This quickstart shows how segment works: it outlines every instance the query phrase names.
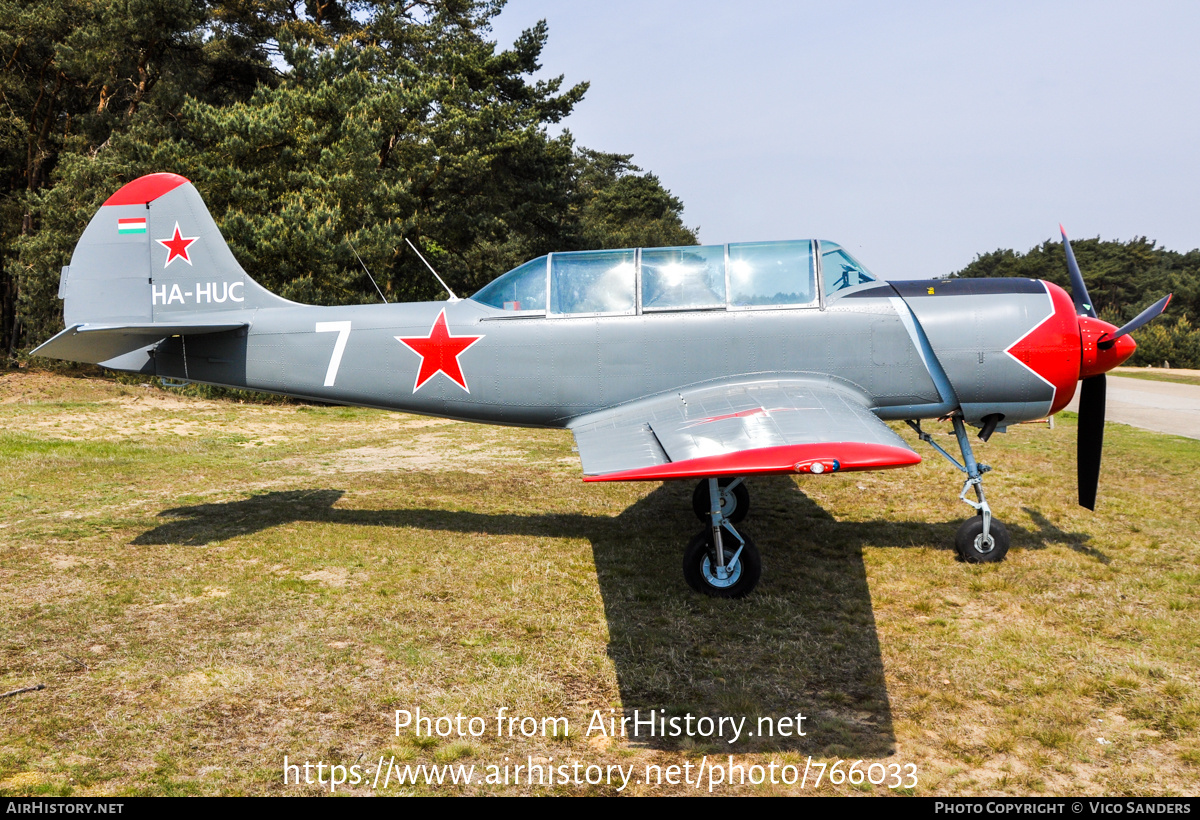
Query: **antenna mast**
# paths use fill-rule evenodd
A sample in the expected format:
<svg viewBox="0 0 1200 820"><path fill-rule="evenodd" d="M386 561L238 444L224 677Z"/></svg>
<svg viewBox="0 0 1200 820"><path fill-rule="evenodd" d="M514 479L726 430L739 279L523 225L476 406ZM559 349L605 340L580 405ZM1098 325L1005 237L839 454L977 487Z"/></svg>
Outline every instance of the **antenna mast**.
<svg viewBox="0 0 1200 820"><path fill-rule="evenodd" d="M405 236L405 241L412 249L426 266L449 295L449 302L455 302L460 300L440 277L432 266L423 256L411 241Z"/></svg>

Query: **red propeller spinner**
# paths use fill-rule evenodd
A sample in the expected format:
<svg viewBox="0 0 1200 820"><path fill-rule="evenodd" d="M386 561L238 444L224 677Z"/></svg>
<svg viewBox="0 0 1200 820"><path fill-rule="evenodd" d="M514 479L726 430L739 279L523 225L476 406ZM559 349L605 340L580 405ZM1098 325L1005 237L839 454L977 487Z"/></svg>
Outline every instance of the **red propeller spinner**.
<svg viewBox="0 0 1200 820"><path fill-rule="evenodd" d="M1117 338L1112 345L1102 348L1098 344L1116 332L1118 328L1102 320L1085 316L1078 316L1081 344L1080 379L1101 375L1121 365L1133 355L1137 347L1136 343L1129 334Z"/></svg>

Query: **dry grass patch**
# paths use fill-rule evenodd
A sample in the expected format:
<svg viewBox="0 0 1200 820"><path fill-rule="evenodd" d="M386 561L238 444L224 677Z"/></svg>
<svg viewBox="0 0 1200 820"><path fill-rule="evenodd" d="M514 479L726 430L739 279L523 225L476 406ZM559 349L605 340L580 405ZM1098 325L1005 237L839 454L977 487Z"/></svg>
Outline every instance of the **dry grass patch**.
<svg viewBox="0 0 1200 820"><path fill-rule="evenodd" d="M680 577L681 546L698 526L690 511L690 485L583 485L567 432L488 428L365 410L297 405L236 405L90 379L12 372L0 379L0 457L11 491L0 498L0 692L42 681L46 690L0 701L0 794L278 794L320 790L282 784L283 757L317 762L484 765L538 759L608 765L694 765L730 754L746 766L843 759L917 766L917 794L1194 794L1200 784L1200 697L1194 591L1200 579L1200 502L1192 491L1200 443L1110 426L1098 513L1074 506L1074 422L1065 417L1056 429L1022 427L981 446L992 504L1013 534L1013 551L1001 566L956 563L948 544L967 509L957 501L957 474L919 444L925 462L907 471L754 481L748 529L763 551L764 580L747 601L716 601L691 594ZM651 743L582 735L594 711L619 716L634 709L776 720L803 711L810 731L804 738L658 739ZM424 737L393 731L394 709L432 715L516 715L569 718L571 735ZM418 793L608 793L612 787L446 786L417 786ZM819 793L888 793L887 787L825 783ZM634 784L625 793L691 792L693 787ZM799 787L746 784L731 791L794 794Z"/></svg>

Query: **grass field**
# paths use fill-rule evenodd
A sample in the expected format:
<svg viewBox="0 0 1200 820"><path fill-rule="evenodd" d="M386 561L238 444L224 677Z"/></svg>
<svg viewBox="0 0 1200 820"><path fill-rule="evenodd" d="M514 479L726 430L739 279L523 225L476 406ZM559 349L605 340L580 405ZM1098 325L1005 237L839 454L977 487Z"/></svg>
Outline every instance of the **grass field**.
<svg viewBox="0 0 1200 820"><path fill-rule="evenodd" d="M1124 367L1115 369L1113 375L1116 376L1192 385L1200 385L1200 372L1193 370L1178 371L1159 368L1144 368Z"/></svg>
<svg viewBox="0 0 1200 820"><path fill-rule="evenodd" d="M1007 562L982 567L956 563L950 543L968 508L958 501L959 474L902 428L926 461L905 471L752 480L749 531L763 552L764 581L746 601L711 600L692 593L681 580L681 548L699 526L690 512L691 484L585 485L567 432L486 427L357 409L208 401L111 381L20 371L0 376L0 505L0 693L41 683L45 689L0 699L0 794L293 794L329 791L317 785L284 785L284 760L375 768L376 762L476 766L533 762L635 767L625 794L695 793L693 785L637 782L648 766L699 766L706 760L750 766L850 763L913 766L916 786L894 790L884 783L717 785L715 793L978 795L1195 795L1200 789L1200 505L1196 491L1200 443L1110 424L1097 513L1074 504L1075 422L1013 428L976 451L997 469L987 477L988 498L1014 539ZM670 716L806 717L804 737L616 739L584 731L594 713L618 715L636 710ZM610 793L616 785L384 784L339 787L338 793ZM485 735L441 738L394 731L394 712L419 708L423 714L487 717ZM503 706L511 716L569 719L569 734L496 736L494 717Z"/></svg>

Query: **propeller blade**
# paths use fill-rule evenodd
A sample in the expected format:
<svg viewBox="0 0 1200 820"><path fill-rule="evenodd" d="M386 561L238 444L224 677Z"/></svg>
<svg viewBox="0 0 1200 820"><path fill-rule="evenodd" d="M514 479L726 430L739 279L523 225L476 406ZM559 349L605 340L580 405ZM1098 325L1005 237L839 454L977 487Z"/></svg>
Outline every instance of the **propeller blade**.
<svg viewBox="0 0 1200 820"><path fill-rule="evenodd" d="M1093 307L1082 276L1063 226L1060 223L1060 229L1066 254L1068 269L1070 278L1072 299L1078 315L1086 315L1097 319L1097 315Z"/></svg>
<svg viewBox="0 0 1200 820"><path fill-rule="evenodd" d="M1096 345L1101 349L1110 349L1117 339L1138 329L1163 313L1171 300L1173 294L1169 294L1143 311L1139 315L1112 334L1102 336Z"/></svg>
<svg viewBox="0 0 1200 820"><path fill-rule="evenodd" d="M1102 374L1082 380L1079 402L1077 445L1077 468L1079 505L1094 511L1102 453L1106 403L1106 377Z"/></svg>

